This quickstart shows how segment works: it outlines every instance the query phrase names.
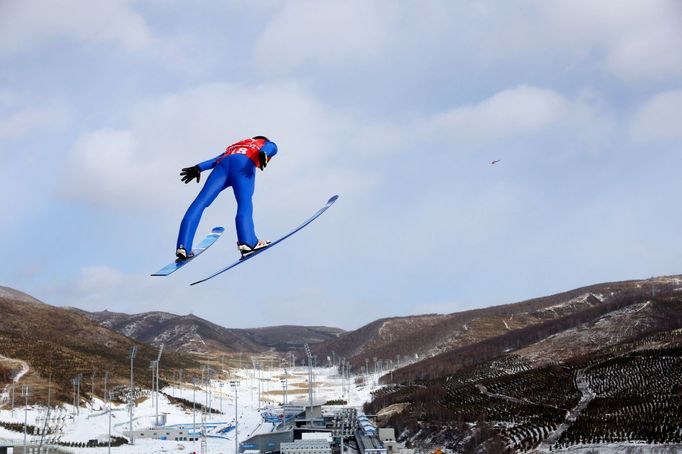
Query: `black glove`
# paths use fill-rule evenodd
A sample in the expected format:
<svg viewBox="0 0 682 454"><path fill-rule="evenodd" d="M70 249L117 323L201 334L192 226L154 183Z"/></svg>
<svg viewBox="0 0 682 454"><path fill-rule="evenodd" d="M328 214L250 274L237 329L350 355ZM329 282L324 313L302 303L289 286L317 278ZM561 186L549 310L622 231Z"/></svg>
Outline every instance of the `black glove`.
<svg viewBox="0 0 682 454"><path fill-rule="evenodd" d="M184 168L180 174L182 178L180 179L186 184L192 181L195 177L199 184L201 171L200 166L196 165L192 167Z"/></svg>
<svg viewBox="0 0 682 454"><path fill-rule="evenodd" d="M259 154L259 166L260 170L264 170L264 169L267 165L269 161L269 157L267 155L264 151L260 151Z"/></svg>

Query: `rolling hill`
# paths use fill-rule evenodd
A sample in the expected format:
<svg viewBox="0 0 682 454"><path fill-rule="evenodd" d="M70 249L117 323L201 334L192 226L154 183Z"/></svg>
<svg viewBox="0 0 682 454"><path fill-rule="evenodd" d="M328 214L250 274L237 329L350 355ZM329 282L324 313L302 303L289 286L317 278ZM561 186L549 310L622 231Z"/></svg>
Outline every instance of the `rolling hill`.
<svg viewBox="0 0 682 454"><path fill-rule="evenodd" d="M453 351L455 356L480 354L476 349L488 349L492 353L507 349L515 349L563 331L563 335L546 341L553 342L552 349L558 348L561 340L570 338L570 329L599 321L599 325L593 329L593 334L577 344L584 350L603 346L602 342L615 343L640 334L656 330L658 325L667 319L657 319L658 304L644 305L652 296L673 292L682 287L682 278L678 276L598 284L521 302L449 314L432 314L421 316L397 317L378 320L353 331L342 334L338 338L311 346L317 355L344 357L356 372L368 364L374 370L374 357L385 366L406 366L405 370L396 370L393 375L409 374L413 371L411 379L428 372L430 359L432 364L448 365L448 353ZM596 343L597 332L610 332L612 336L604 336ZM628 331L619 330L620 323L630 323ZM532 349L526 353L532 356ZM542 349L541 344L534 349Z"/></svg>
<svg viewBox="0 0 682 454"><path fill-rule="evenodd" d="M601 284L543 298L448 317L460 321L465 317L467 328L459 330L453 338L461 340L445 351L431 350L417 359L398 365L379 380L390 385L377 393L364 411L381 415L381 423L398 428L402 440L424 448L445 447L455 452L482 452L499 453L540 450L544 452L584 448L585 452L617 449L621 452L641 446L654 444L673 451L682 447L682 279L674 277ZM470 337L463 341L462 330Z"/></svg>
<svg viewBox="0 0 682 454"><path fill-rule="evenodd" d="M154 347L137 341L104 327L82 315L66 309L48 305L24 293L5 287L0 287L0 370L0 379L4 379L4 386L17 375L22 364L28 364L28 371L22 378L22 383L31 385L34 389L32 399L42 402L47 401L47 387L51 376L53 399L67 402L71 400L71 379L79 374L83 375L84 395L93 390L101 396L102 380L105 369L109 372L110 386L130 382L128 351L135 345L138 351L135 363L136 378L148 375L148 363L157 357L158 349ZM187 355L171 352L164 354L163 363L167 369L180 368L191 369L199 366L195 359Z"/></svg>
<svg viewBox="0 0 682 454"><path fill-rule="evenodd" d="M337 328L296 326L292 325L245 329L225 328L194 315L177 315L165 312L151 312L131 315L107 311L95 312L88 312L70 307L69 309L86 317L105 327L142 342L157 346L163 343L168 349L190 353L232 353L237 352L260 353L272 350L282 352L302 348L305 343L313 344L334 339L344 331Z"/></svg>

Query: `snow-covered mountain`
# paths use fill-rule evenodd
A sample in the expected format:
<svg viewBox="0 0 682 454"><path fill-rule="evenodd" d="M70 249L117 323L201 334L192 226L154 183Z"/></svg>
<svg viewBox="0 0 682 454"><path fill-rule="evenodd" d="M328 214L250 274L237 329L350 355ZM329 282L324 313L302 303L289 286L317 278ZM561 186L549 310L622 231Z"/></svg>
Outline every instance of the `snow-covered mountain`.
<svg viewBox="0 0 682 454"><path fill-rule="evenodd" d="M550 357L563 351L568 354L585 353L654 331L678 319L669 313L675 308L662 309L660 302L650 302L657 296L682 292L682 275L647 279L597 284L553 295L510 304L449 314L439 314L381 319L312 347L318 355L344 357L356 371L367 365L373 370L375 358L385 366L414 364L411 374L429 373L429 361L436 376L438 367L446 368L454 363L446 358L448 354L481 356L477 349L485 349L490 354L524 348L520 353L536 359Z"/></svg>
<svg viewBox="0 0 682 454"><path fill-rule="evenodd" d="M295 326L291 325L244 329L235 329L223 327L191 314L183 316L164 312L151 312L132 315L107 311L95 312L88 312L78 309L70 309L108 328L139 341L154 345L164 344L166 348L177 351L192 353L224 352L228 353L237 352L256 353L272 350L284 352L301 348L305 343L313 344L334 339L345 331L337 328L318 326Z"/></svg>

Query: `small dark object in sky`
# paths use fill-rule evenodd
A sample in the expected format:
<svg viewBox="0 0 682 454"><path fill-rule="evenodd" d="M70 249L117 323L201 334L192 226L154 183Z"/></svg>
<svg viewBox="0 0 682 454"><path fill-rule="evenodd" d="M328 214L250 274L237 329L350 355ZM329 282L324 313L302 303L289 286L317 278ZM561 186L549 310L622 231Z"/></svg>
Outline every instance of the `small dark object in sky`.
<svg viewBox="0 0 682 454"><path fill-rule="evenodd" d="M497 164L496 163L501 161L499 158L498 160L493 160L491 163L491 165Z"/></svg>

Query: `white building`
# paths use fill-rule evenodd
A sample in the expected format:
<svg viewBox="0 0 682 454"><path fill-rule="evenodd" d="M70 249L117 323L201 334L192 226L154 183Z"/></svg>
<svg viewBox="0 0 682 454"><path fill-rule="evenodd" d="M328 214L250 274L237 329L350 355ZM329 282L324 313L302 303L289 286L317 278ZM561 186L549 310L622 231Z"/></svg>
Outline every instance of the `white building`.
<svg viewBox="0 0 682 454"><path fill-rule="evenodd" d="M179 441L197 441L200 436L199 432L193 432L187 429L181 428L159 427L152 427L152 428L133 431L134 439L153 439ZM130 432L125 430L124 435L130 438Z"/></svg>
<svg viewBox="0 0 682 454"><path fill-rule="evenodd" d="M282 443L280 446L280 454L331 454L331 444L328 440L312 439L306 440L297 440L291 443Z"/></svg>
<svg viewBox="0 0 682 454"><path fill-rule="evenodd" d="M395 428L379 428L379 438L389 453L398 453L400 448L399 444L395 439Z"/></svg>

